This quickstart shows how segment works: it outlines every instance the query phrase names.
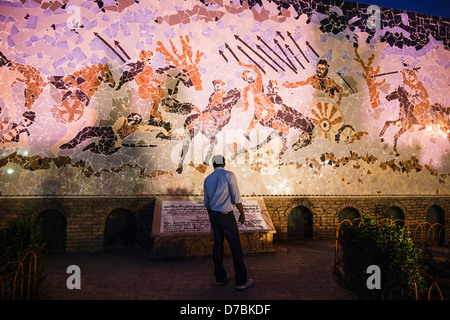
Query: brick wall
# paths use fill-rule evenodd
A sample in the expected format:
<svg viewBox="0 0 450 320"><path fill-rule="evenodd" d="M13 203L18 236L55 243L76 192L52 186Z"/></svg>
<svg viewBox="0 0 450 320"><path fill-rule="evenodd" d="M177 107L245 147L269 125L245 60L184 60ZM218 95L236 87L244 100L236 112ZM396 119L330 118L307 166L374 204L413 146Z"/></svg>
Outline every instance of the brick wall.
<svg viewBox="0 0 450 320"><path fill-rule="evenodd" d="M0 197L0 227L4 227L7 220L30 214L36 216L47 210L54 210L64 216L67 222L66 239L66 251L71 252L104 250L104 238L105 222L108 215L116 209L123 209L133 214L136 220L136 239L140 246L150 248L152 242L151 231L155 197L138 197ZM288 239L288 217L292 210L298 206L307 207L312 214L313 239L334 239L339 212L347 207L355 208L361 215L370 214L384 217L388 209L393 206L399 207L403 211L406 221L426 221L426 212L432 206L437 205L445 212L445 225L450 226L450 196L366 196L292 196L288 197L263 197L277 232L274 236L274 241ZM450 232L446 231L447 244L450 240Z"/></svg>
<svg viewBox="0 0 450 320"><path fill-rule="evenodd" d="M129 211L135 216L137 228L136 233L136 240L144 246L151 244L151 230L153 215L154 197L0 197L0 227L4 227L7 220L22 216L30 215L37 216L47 210L53 210L57 211L64 216L67 222L66 237L66 252L93 251L100 251L104 249L104 239L105 221L109 214L116 209L123 209Z"/></svg>
<svg viewBox="0 0 450 320"><path fill-rule="evenodd" d="M419 197L387 196L380 197L376 196L306 196L304 197L278 197L264 198L267 209L271 214L272 220L277 231L274 239L287 239L288 217L291 211L298 206L303 206L307 208L311 211L313 218L313 235L314 239L327 239L334 238L335 234L335 227L339 221L338 218L340 211L347 207L355 208L361 216L367 214L375 215L380 217L384 217L389 208L394 206L398 207L403 211L406 221L417 221L421 222L426 221L426 212L431 206L436 205L440 207L445 212L446 226L450 225L450 197L418 196ZM447 232L447 240L450 241L449 232Z"/></svg>

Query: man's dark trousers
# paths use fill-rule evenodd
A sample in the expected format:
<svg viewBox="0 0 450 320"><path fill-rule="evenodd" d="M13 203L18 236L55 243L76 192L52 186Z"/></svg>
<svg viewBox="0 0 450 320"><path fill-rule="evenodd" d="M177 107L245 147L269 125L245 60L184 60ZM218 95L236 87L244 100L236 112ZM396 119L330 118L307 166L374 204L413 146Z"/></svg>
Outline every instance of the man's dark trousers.
<svg viewBox="0 0 450 320"><path fill-rule="evenodd" d="M239 231L233 211L225 214L217 211L212 211L209 215L214 238L213 253L213 258L215 266L215 270L214 274L217 282L222 282L226 277L226 272L223 264L224 238L226 237L231 249L235 274L235 281L236 285L242 285L246 283L247 279L247 271L243 259L243 254L239 236Z"/></svg>

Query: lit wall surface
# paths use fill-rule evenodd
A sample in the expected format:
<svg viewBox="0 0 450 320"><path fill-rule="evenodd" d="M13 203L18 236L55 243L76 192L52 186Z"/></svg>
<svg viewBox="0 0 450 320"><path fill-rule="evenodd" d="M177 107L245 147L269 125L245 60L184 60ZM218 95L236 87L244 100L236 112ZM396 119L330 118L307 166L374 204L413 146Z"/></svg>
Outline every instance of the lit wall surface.
<svg viewBox="0 0 450 320"><path fill-rule="evenodd" d="M203 179L213 170L209 159L215 154L226 155L228 169L236 172L243 195L449 195L449 64L449 19L384 8L374 8L350 2L305 1L177 1L131 0L75 1L24 0L20 1L0 1L0 87L0 190L2 195L119 195L202 194Z"/></svg>

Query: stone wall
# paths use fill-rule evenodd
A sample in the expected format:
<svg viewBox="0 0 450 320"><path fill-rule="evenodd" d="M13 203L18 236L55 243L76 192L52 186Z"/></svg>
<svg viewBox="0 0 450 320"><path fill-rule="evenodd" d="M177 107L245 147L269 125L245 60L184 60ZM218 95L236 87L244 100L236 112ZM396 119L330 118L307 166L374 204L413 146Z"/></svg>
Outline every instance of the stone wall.
<svg viewBox="0 0 450 320"><path fill-rule="evenodd" d="M17 217L29 215L38 216L44 212L51 210L58 212L66 219L66 231L65 252L84 252L105 250L105 229L107 217L118 209L133 215L136 221L136 243L145 249L150 249L152 245L151 235L155 197L138 197L0 197L0 227L4 227L7 221ZM391 196L372 196L368 197L358 196L292 196L290 197L264 197L264 201L272 219L276 232L274 236L274 242L288 239L288 222L289 216L293 209L299 206L307 208L312 214L312 228L313 239L334 239L336 226L339 221L339 214L344 209L350 207L356 209L360 215L370 214L384 217L390 207L397 207L402 210L406 221L426 222L426 212L433 206L437 206L443 210L445 217L445 226L450 225L450 196L413 196L409 197ZM446 232L446 243L450 241L450 232Z"/></svg>

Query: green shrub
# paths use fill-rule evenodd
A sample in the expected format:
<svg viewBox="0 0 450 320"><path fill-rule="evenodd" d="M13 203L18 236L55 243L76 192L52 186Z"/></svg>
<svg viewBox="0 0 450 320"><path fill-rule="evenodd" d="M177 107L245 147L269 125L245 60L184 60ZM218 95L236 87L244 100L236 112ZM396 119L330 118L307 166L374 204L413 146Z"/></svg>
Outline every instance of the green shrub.
<svg viewBox="0 0 450 320"><path fill-rule="evenodd" d="M373 292L367 288L366 283L368 277L365 273L369 265L377 265L381 272L381 289L376 292L379 297L381 291L384 299L416 299L416 291L420 299L426 291L426 283L423 275L426 268L420 262L421 250L415 246L408 230L396 225L390 220L377 221L374 216L366 215L361 220L351 224L343 224L339 237L342 248L343 279L350 288L361 296L373 296Z"/></svg>

